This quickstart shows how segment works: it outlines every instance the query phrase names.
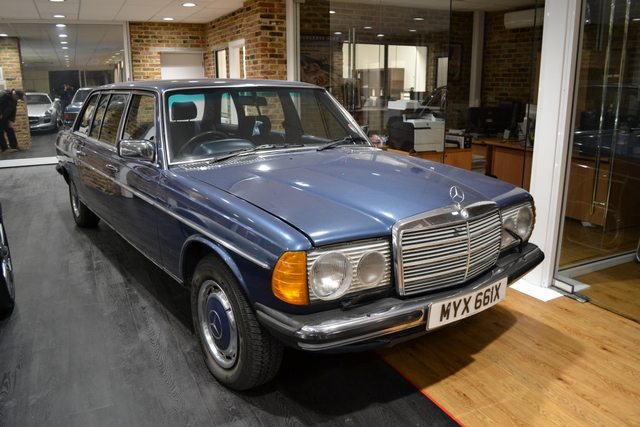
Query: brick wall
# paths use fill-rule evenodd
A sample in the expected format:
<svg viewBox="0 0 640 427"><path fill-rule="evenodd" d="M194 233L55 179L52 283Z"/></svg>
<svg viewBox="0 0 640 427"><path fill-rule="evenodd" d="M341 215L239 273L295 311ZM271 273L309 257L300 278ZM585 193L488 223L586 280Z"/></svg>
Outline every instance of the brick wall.
<svg viewBox="0 0 640 427"><path fill-rule="evenodd" d="M482 106L491 107L497 106L500 101L507 99L514 99L520 101L523 107L528 101L530 87L537 87L534 83L537 79L536 65L539 60L539 54L541 50L542 27L514 29L505 29L504 24L504 13L486 13L485 28L485 41L483 61L482 88ZM533 100L537 99L534 93Z"/></svg>
<svg viewBox="0 0 640 427"><path fill-rule="evenodd" d="M129 22L131 45L132 71L133 80L159 80L161 76L160 56L161 52L191 52L195 50L204 51L206 47L205 24L184 24L141 22Z"/></svg>
<svg viewBox="0 0 640 427"><path fill-rule="evenodd" d="M22 70L19 38L10 37L0 37L0 67L2 67L4 81L7 89L23 89ZM18 101L18 105L15 124L15 130L19 148L26 149L31 147L31 142L28 119L25 101Z"/></svg>
<svg viewBox="0 0 640 427"><path fill-rule="evenodd" d="M207 25L207 45L210 52L222 49L227 50L227 58L229 58L228 43L240 39L245 39L246 78L265 78L283 80L287 78L286 35L286 0L261 1L249 0L244 3L242 8L232 13L213 21ZM213 77L215 68L215 58L212 57L207 72L207 76Z"/></svg>
<svg viewBox="0 0 640 427"><path fill-rule="evenodd" d="M286 41L286 5L285 0L262 1L247 0L242 8L207 24L190 24L133 22L129 23L131 38L132 70L134 80L156 80L161 78L160 56L161 52L175 52L201 50L204 55L205 76L210 78L215 77L215 62L214 51L220 49L228 49L229 42L244 38L245 48L246 78L257 78L286 79L287 74Z"/></svg>

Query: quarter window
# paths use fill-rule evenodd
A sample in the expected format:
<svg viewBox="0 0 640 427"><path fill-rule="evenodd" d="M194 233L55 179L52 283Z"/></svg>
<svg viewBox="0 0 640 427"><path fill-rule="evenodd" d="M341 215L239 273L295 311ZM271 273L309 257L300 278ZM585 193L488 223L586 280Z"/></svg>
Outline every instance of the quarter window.
<svg viewBox="0 0 640 427"><path fill-rule="evenodd" d="M94 94L87 102L87 106L84 111L82 117L78 126L78 132L85 134L88 134L90 130L90 126L92 117L95 110L98 102L99 94Z"/></svg>

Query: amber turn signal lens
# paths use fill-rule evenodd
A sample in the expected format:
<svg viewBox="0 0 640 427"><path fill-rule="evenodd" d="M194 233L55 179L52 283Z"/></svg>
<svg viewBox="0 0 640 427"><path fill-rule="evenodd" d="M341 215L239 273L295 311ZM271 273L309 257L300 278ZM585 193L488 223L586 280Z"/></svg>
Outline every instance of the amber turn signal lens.
<svg viewBox="0 0 640 427"><path fill-rule="evenodd" d="M309 299L307 283L306 264L306 252L286 252L280 258L275 266L272 278L272 291L276 297L288 303L298 305L309 305Z"/></svg>

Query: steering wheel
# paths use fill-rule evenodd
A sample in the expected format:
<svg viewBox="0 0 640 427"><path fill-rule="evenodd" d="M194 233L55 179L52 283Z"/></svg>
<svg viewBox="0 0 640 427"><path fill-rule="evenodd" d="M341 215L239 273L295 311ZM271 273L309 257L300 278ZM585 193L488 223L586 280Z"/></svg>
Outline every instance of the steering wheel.
<svg viewBox="0 0 640 427"><path fill-rule="evenodd" d="M227 134L217 131L208 131L199 134L189 139L181 149L179 150L177 155L180 156L192 153L198 145L203 142L208 141L228 138Z"/></svg>

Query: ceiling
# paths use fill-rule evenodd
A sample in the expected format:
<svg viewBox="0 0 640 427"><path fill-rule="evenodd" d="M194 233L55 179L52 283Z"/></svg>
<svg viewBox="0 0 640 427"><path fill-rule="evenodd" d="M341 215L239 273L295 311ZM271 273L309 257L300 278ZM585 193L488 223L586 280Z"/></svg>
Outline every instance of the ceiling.
<svg viewBox="0 0 640 427"><path fill-rule="evenodd" d="M243 0L192 0L195 6L184 7L185 0L66 0L62 1L40 0L0 0L0 34L19 38L25 70L106 69L123 54L123 24L128 21L161 22L170 17L174 23L207 23L242 7ZM406 0L345 0L364 4L391 4L402 6L444 10L450 7L458 11L498 11L535 6L537 0L451 0ZM65 24L67 27L57 27L56 24ZM59 14L65 18L53 17Z"/></svg>

